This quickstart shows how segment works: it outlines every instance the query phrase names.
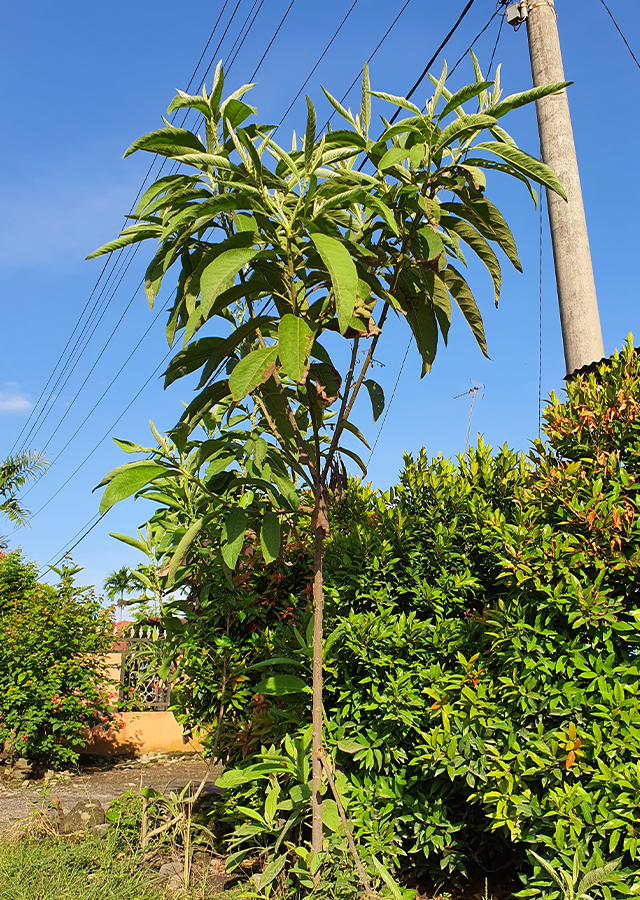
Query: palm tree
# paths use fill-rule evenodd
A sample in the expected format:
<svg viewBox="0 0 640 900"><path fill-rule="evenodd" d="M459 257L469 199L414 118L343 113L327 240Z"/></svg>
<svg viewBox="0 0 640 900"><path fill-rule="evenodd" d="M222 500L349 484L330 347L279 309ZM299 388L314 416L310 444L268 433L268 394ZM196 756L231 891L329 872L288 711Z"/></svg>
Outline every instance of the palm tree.
<svg viewBox="0 0 640 900"><path fill-rule="evenodd" d="M0 465L0 512L17 527L25 526L28 522L30 514L29 510L22 504L17 496L18 491L29 481L35 481L43 475L50 464L46 459L41 451L23 451L15 455L8 456ZM0 535L0 547L6 547L6 540Z"/></svg>
<svg viewBox="0 0 640 900"><path fill-rule="evenodd" d="M122 610L125 606L124 593L130 593L138 587L138 582L133 575L129 567L125 565L119 569L108 573L104 583L104 588L106 596L112 601L117 600L117 604Z"/></svg>

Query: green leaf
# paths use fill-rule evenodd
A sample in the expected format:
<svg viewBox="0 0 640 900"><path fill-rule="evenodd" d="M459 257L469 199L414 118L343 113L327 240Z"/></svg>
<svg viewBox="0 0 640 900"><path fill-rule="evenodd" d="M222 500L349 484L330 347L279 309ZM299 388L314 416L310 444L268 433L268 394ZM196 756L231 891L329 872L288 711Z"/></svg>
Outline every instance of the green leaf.
<svg viewBox="0 0 640 900"><path fill-rule="evenodd" d="M113 441L126 453L153 453L155 449L144 447L136 443L122 439L113 438Z"/></svg>
<svg viewBox="0 0 640 900"><path fill-rule="evenodd" d="M102 246L86 257L87 261L109 253L116 251L134 243L142 241L149 238L157 237L161 229L155 225L137 227L135 231L128 231L116 239Z"/></svg>
<svg viewBox="0 0 640 900"><path fill-rule="evenodd" d="M321 86L323 92L336 111L355 128L355 120L351 113L344 108L337 99L332 96L325 88Z"/></svg>
<svg viewBox="0 0 640 900"><path fill-rule="evenodd" d="M243 509L236 507L229 512L225 519L222 531L222 555L225 562L230 569L234 569L243 545L246 525L246 514Z"/></svg>
<svg viewBox="0 0 640 900"><path fill-rule="evenodd" d="M446 216L441 218L441 225L447 230L452 231L460 237L476 254L485 265L491 276L494 286L494 296L495 304L498 305L501 287L501 268L498 258L487 241L471 224L464 220Z"/></svg>
<svg viewBox="0 0 640 900"><path fill-rule="evenodd" d="M431 370L432 364L436 354L438 337L438 327L434 310L430 303L425 302L421 299L407 297L402 304L416 342L417 347L422 359L421 377Z"/></svg>
<svg viewBox="0 0 640 900"><path fill-rule="evenodd" d="M190 434L212 407L226 398L230 395L229 385L227 381L221 381L207 387L197 395L197 396L189 405L181 417L179 425L185 425L187 429L187 433Z"/></svg>
<svg viewBox="0 0 640 900"><path fill-rule="evenodd" d="M100 515L104 513L118 502L134 494L146 484L167 472L167 468L152 461L141 461L124 466L109 482L102 497L99 508Z"/></svg>
<svg viewBox="0 0 640 900"><path fill-rule="evenodd" d="M382 388L378 383L371 379L364 380L364 385L368 391L372 406L373 418L374 424L384 410L385 402L384 393Z"/></svg>
<svg viewBox="0 0 640 900"><path fill-rule="evenodd" d="M111 533L108 535L138 550L146 556L148 556L148 548L143 542L130 536L117 533Z"/></svg>
<svg viewBox="0 0 640 900"><path fill-rule="evenodd" d="M557 93L574 82L560 82L539 86L526 91L514 94L507 97L495 106L491 107L486 111L496 118L500 118L512 110L520 107L551 94Z"/></svg>
<svg viewBox="0 0 640 900"><path fill-rule="evenodd" d="M296 382L302 384L306 380L309 366L309 356L314 339L315 333L303 319L297 316L287 313L282 318L279 325L278 336L280 361L285 372Z"/></svg>
<svg viewBox="0 0 640 900"><path fill-rule="evenodd" d="M446 148L455 140L460 140L465 136L471 132L478 131L496 124L495 118L485 114L462 115L445 128L432 150L433 155Z"/></svg>
<svg viewBox="0 0 640 900"><path fill-rule="evenodd" d="M211 110L207 101L201 96L191 96L182 91L178 90L178 96L172 100L167 110L168 114L177 109L186 108L192 108L196 109L209 119L211 114Z"/></svg>
<svg viewBox="0 0 640 900"><path fill-rule="evenodd" d="M281 873L285 865L287 857L287 852L270 861L259 878L257 887L258 891L262 891L268 885Z"/></svg>
<svg viewBox="0 0 640 900"><path fill-rule="evenodd" d="M340 750L349 754L354 754L362 750L367 749L367 746L353 739L347 739L339 741L337 745Z"/></svg>
<svg viewBox="0 0 640 900"><path fill-rule="evenodd" d="M259 250L253 247L240 247L223 251L205 268L200 277L200 287L201 301L189 318L189 322L185 331L184 341L185 345L194 334L198 323L202 320L206 319L215 301L222 292L230 287L239 271L252 259L256 256ZM255 236L248 232L237 235L254 244Z"/></svg>
<svg viewBox="0 0 640 900"><path fill-rule="evenodd" d="M383 155L378 164L378 169L383 170L389 168L393 165L405 159L409 158L411 151L400 147L392 147Z"/></svg>
<svg viewBox="0 0 640 900"><path fill-rule="evenodd" d="M305 169L309 169L315 143L316 125L316 113L312 101L307 95L306 100L308 112L307 118L304 147L304 151Z"/></svg>
<svg viewBox="0 0 640 900"><path fill-rule="evenodd" d="M403 108L415 113L420 116L421 112L419 108L409 100L403 97L390 94L383 92L371 91L370 93L374 96L387 102L391 103L396 106Z"/></svg>
<svg viewBox="0 0 640 900"><path fill-rule="evenodd" d="M494 83L490 81L484 81L471 84L464 87L451 96L438 118L440 120L466 102L481 93Z"/></svg>
<svg viewBox="0 0 640 900"><path fill-rule="evenodd" d="M453 298L462 312L474 335L484 355L488 358L487 347L482 318L479 311L474 297L466 281L462 276L453 266L449 265L441 275Z"/></svg>
<svg viewBox="0 0 640 900"><path fill-rule="evenodd" d="M234 401L240 401L258 386L268 380L273 374L278 356L279 347L277 345L270 347L260 348L252 351L235 366L229 378L229 386Z"/></svg>
<svg viewBox="0 0 640 900"><path fill-rule="evenodd" d="M462 203L452 202L441 203L443 211L449 212L470 222L486 239L495 241L500 247L518 271L522 270L514 238L504 218L495 205L485 198Z"/></svg>
<svg viewBox="0 0 640 900"><path fill-rule="evenodd" d="M310 238L328 271L330 276L335 296L336 310L340 332L344 335L354 311L357 296L358 278L357 270L349 251L341 242L334 238L319 232L311 231Z"/></svg>
<svg viewBox="0 0 640 900"><path fill-rule="evenodd" d="M123 158L127 157L138 150L143 150L171 157L187 154L192 151L205 152L206 149L198 137L187 129L169 127L151 132L137 139L126 151Z"/></svg>
<svg viewBox="0 0 640 900"><path fill-rule="evenodd" d="M336 802L330 798L322 800L322 824L334 833L338 833L343 832L343 828Z"/></svg>
<svg viewBox="0 0 640 900"><path fill-rule="evenodd" d="M173 584L176 573L193 541L201 530L205 522L208 517L202 517L192 524L180 541L170 560L166 576L166 585L169 589Z"/></svg>
<svg viewBox="0 0 640 900"><path fill-rule="evenodd" d="M388 888L394 900L403 900L403 896L402 891L385 866L377 860L375 856L370 857L382 879Z"/></svg>
<svg viewBox="0 0 640 900"><path fill-rule="evenodd" d="M255 687L255 694L282 696L294 693L311 693L311 688L300 678L296 676L284 674L276 674L264 679Z"/></svg>
<svg viewBox="0 0 640 900"><path fill-rule="evenodd" d="M559 180L552 169L539 160L527 153L506 143L498 142L484 142L474 146L474 150L480 149L493 153L511 164L533 180L549 188L559 195L562 199L566 200L567 196Z"/></svg>
<svg viewBox="0 0 640 900"><path fill-rule="evenodd" d="M272 562L277 558L280 551L281 539L281 530L279 518L274 512L268 512L263 516L260 537L261 546L264 560L268 564Z"/></svg>

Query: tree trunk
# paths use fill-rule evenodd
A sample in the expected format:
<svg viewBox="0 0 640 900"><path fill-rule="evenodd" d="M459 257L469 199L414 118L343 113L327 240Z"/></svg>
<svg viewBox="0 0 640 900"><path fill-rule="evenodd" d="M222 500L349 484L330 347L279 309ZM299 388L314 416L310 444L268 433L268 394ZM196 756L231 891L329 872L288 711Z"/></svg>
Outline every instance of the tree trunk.
<svg viewBox="0 0 640 900"><path fill-rule="evenodd" d="M323 680L322 658L323 654L323 574L324 528L316 527L314 541L314 574L313 589L314 611L313 646L313 683L312 706L312 850L319 853L323 847L322 804L320 793L322 773L322 765L319 752L322 748L323 722L322 692Z"/></svg>

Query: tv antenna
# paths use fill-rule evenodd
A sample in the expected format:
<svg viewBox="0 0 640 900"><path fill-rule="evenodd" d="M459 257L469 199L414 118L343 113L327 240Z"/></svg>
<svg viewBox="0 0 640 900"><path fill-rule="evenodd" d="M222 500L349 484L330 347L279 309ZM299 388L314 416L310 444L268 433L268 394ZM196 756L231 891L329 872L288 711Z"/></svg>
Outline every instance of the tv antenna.
<svg viewBox="0 0 640 900"><path fill-rule="evenodd" d="M468 390L460 394L453 397L454 400L464 396L471 395L470 411L466 436L464 453L467 453L471 423L474 405L477 396L480 391L484 389L485 385L477 382L472 382L472 387Z"/></svg>

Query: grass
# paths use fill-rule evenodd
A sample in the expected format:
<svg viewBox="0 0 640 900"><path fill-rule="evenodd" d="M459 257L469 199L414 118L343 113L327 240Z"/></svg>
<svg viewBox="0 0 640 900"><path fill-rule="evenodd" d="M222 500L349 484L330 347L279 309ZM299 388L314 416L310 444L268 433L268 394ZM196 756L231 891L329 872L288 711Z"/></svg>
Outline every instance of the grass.
<svg viewBox="0 0 640 900"><path fill-rule="evenodd" d="M115 852L107 843L96 839L89 839L74 843L47 836L39 838L28 837L0 843L0 900L126 900L166 900L166 891L153 886L148 873L142 867L140 857Z"/></svg>
<svg viewBox="0 0 640 900"><path fill-rule="evenodd" d="M157 875L144 866L140 852L122 852L107 841L90 838L75 842L49 835L0 840L0 900L172 900L176 895L153 883ZM189 892L183 891L178 895L185 900L224 900L231 897L231 893L215 894L194 888Z"/></svg>

